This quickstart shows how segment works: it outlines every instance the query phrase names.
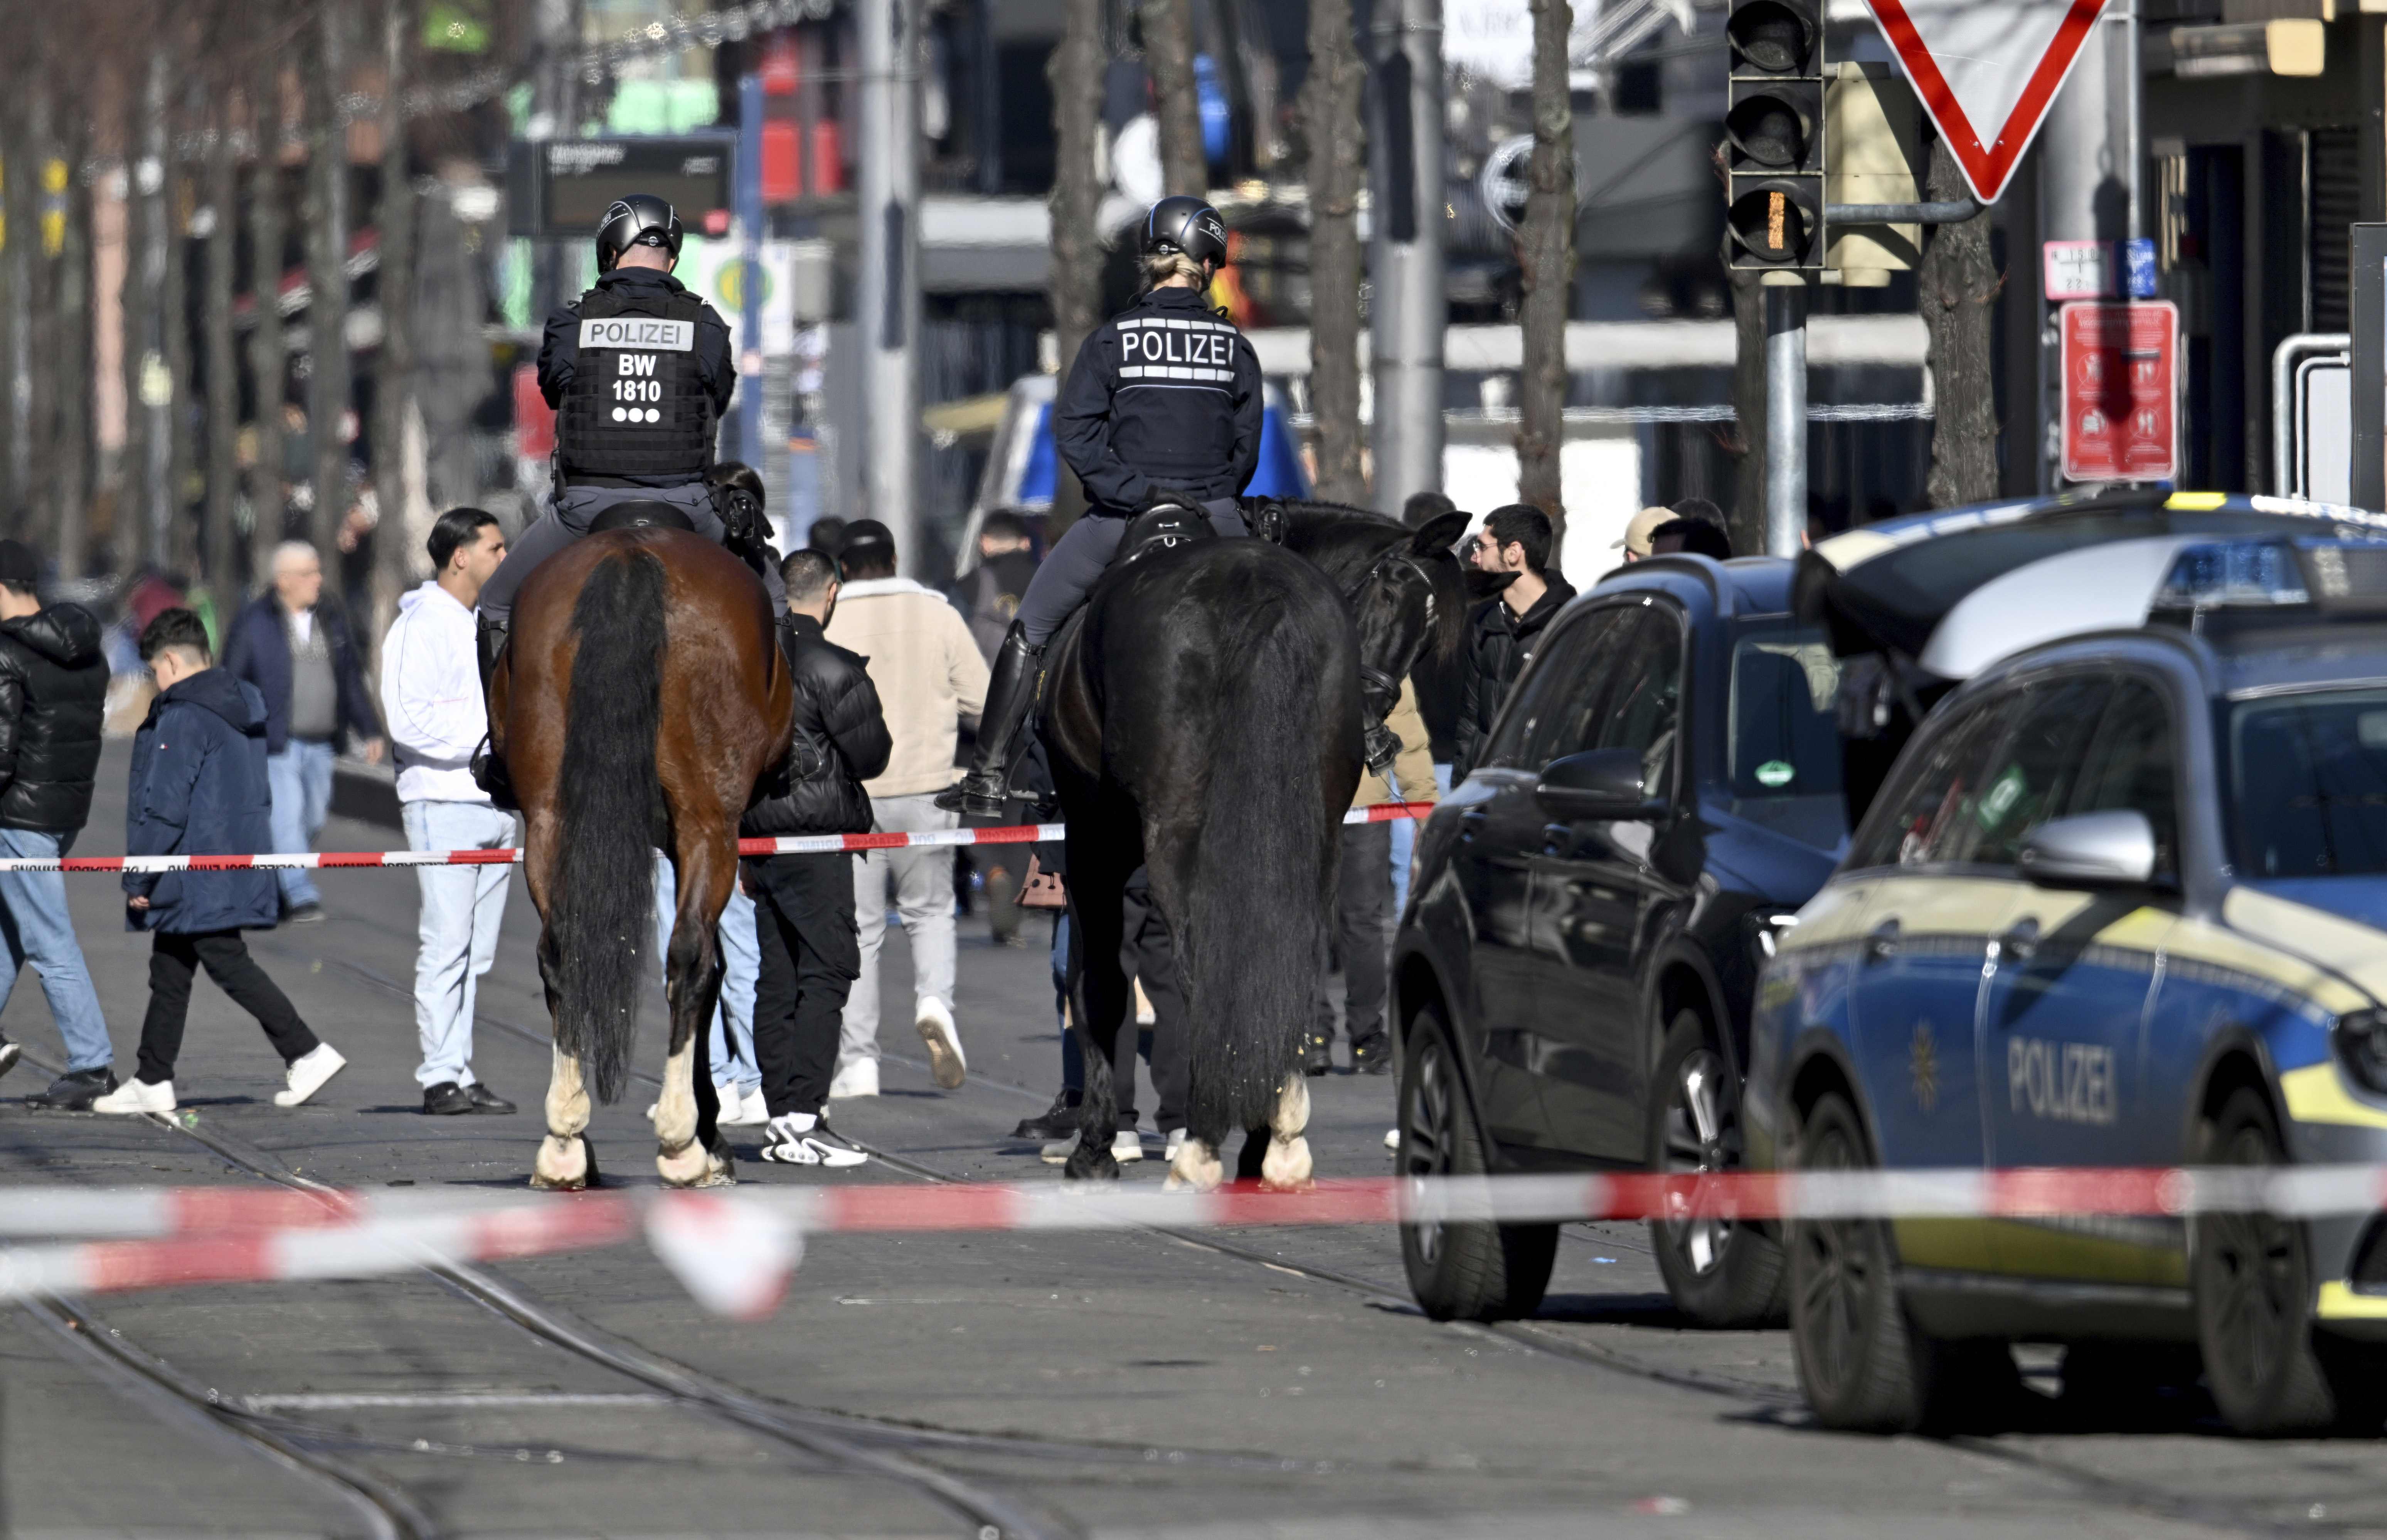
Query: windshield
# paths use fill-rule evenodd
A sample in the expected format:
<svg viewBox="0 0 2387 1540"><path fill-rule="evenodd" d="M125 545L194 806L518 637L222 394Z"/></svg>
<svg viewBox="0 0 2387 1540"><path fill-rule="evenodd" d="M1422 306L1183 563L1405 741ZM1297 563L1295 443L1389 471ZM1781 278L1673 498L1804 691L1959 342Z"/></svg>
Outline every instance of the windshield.
<svg viewBox="0 0 2387 1540"><path fill-rule="evenodd" d="M1735 812L1824 851L1837 848L1845 834L1845 810L1841 794L1841 748L1836 717L1840 668L1822 631L1781 618L1745 623L1737 629L1731 659L1729 771Z"/></svg>
<svg viewBox="0 0 2387 1540"><path fill-rule="evenodd" d="M2250 878L2290 878L2387 874L2387 688L2305 693L2242 702L2231 710L2229 739L2237 865Z"/></svg>

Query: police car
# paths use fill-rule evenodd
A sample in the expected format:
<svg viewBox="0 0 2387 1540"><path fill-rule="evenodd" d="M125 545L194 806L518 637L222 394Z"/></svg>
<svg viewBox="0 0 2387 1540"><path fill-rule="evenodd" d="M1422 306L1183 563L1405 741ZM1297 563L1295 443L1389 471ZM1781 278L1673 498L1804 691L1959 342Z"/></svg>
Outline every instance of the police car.
<svg viewBox="0 0 2387 1540"><path fill-rule="evenodd" d="M2138 533L2166 542L2158 582L2137 627L2050 640L1977 670L1932 710L1874 797L1833 879L1777 934L1754 1009L1747 1112L1752 1166L1781 1168L2387 1163L2387 546L2374 516L2179 519L2154 509ZM2213 1401L2230 1424L2252 1434L2381 1426L2387 1388L2373 1344L2387 1340L2387 1219L2221 1215L2194 1219L1803 1221L1786 1227L1793 1336L1802 1387L1826 1426L1888 1432L1931 1425L2014 1382L2010 1342L2066 1343L2065 1390L2112 1398L2194 1346ZM1801 576L1833 581L1828 556Z"/></svg>

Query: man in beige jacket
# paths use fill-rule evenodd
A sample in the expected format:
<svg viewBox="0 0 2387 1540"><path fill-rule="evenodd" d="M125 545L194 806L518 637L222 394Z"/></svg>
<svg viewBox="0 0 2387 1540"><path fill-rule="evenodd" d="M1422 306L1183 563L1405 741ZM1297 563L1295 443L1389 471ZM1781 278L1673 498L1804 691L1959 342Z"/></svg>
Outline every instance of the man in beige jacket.
<svg viewBox="0 0 2387 1540"><path fill-rule="evenodd" d="M1375 1075L1391 1069L1391 1039L1385 1028L1394 889L1391 863L1393 825L1379 822L1344 827L1333 952L1339 955L1344 984L1344 1016L1354 1072ZM1438 795L1426 728L1420 714L1414 685L1407 678L1387 725L1402 744L1392 771L1401 800L1431 802ZM1311 1027L1305 1046L1305 1068L1313 1077L1332 1071L1334 1031L1333 958L1322 958ZM1355 808L1395 800L1392 789L1373 772L1365 772L1354 799Z"/></svg>
<svg viewBox="0 0 2387 1540"><path fill-rule="evenodd" d="M987 664L962 615L940 594L896 574L897 554L890 532L876 520L859 520L848 526L839 553L846 579L826 634L829 641L862 656L880 699L893 746L884 773L865 783L880 832L940 830L956 827L959 814L936 809L933 796L954 782L958 720L981 713L989 679ZM829 1091L830 1097L878 1094L879 958L890 885L912 954L916 996L915 1019L938 1085L951 1090L964 1083L966 1060L952 1011L956 965L953 852L947 847L868 852L855 877L861 972L844 1006L838 1067Z"/></svg>

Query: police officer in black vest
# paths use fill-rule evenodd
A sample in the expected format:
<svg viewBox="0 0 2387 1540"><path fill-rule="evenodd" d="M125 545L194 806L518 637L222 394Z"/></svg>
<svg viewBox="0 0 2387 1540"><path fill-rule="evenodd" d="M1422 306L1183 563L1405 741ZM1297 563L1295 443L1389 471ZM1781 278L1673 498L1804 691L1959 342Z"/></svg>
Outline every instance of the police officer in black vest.
<svg viewBox="0 0 2387 1540"><path fill-rule="evenodd" d="M1006 771L1011 747L1034 699L1039 662L1046 643L1113 560L1130 518L1151 508L1176 504L1201 508L1219 536L1246 536L1235 500L1258 466L1264 382L1252 347L1231 322L1207 305L1205 293L1227 254L1225 226L1216 210L1194 196L1171 196L1151 208L1141 236L1147 293L1085 339L1052 413L1055 445L1087 491L1091 507L1057 543L1030 583L997 655L969 775L938 799L938 805L984 818L1007 815Z"/></svg>
<svg viewBox="0 0 2387 1540"><path fill-rule="evenodd" d="M556 409L555 495L551 508L524 530L479 598L481 664L485 686L503 641L518 586L542 560L587 535L592 520L609 507L632 500L662 500L685 512L699 532L719 542L727 534L706 480L714 462L717 425L737 384L727 328L719 313L672 276L684 239L682 224L666 200L649 195L636 195L611 204L596 235L598 283L578 300L549 314L538 363L538 381L548 404ZM764 562L762 575L777 613L785 612L784 590L776 562Z"/></svg>

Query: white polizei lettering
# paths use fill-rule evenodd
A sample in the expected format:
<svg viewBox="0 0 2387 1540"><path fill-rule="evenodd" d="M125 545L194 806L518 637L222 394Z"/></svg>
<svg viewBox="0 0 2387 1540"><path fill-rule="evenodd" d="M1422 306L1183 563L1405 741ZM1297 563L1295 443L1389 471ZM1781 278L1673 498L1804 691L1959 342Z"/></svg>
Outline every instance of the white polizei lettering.
<svg viewBox="0 0 2387 1540"><path fill-rule="evenodd" d="M2010 1108L2018 1113L2027 1108L2033 1117L2073 1123L2104 1125L2116 1121L2114 1050L2101 1045L2016 1037L2008 1041Z"/></svg>
<svg viewBox="0 0 2387 1540"><path fill-rule="evenodd" d="M641 348L685 352L694 350L694 323L690 322L632 317L582 320L580 329L580 347L602 349Z"/></svg>
<svg viewBox="0 0 2387 1540"><path fill-rule="evenodd" d="M1131 331L1123 331L1120 338L1122 358L1137 357L1141 353L1143 339L1140 333Z"/></svg>

